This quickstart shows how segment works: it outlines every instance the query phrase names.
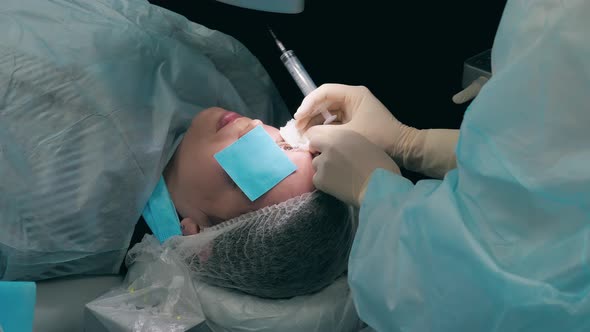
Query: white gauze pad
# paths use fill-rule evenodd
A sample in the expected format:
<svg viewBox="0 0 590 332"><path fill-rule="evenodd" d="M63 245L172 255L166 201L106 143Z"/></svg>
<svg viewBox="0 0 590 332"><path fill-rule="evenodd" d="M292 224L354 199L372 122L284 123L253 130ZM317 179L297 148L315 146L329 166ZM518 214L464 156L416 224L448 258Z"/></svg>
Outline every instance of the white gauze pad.
<svg viewBox="0 0 590 332"><path fill-rule="evenodd" d="M293 148L309 150L309 140L299 132L295 125L295 120L293 119L288 121L284 127L280 127L280 134L287 144L288 143Z"/></svg>

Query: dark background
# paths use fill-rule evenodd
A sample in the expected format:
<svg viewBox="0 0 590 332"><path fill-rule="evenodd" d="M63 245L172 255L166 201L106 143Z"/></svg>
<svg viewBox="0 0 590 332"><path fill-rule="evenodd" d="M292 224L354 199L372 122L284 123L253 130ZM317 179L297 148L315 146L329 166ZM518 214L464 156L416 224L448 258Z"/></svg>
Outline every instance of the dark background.
<svg viewBox="0 0 590 332"><path fill-rule="evenodd" d="M450 98L461 89L463 62L468 58L492 47L494 38L506 0L404 1L375 0L369 1L327 0L307 0L304 11L299 14L280 14L255 11L231 6L211 0L151 0L150 2L178 13L192 21L233 36L245 45L264 65L292 113L296 110L303 97L279 59L280 54L266 28L270 26L287 48L294 51L318 86L328 82L367 86L390 110L403 123L420 128L459 128L467 104L455 106ZM415 180L415 174L405 174Z"/></svg>

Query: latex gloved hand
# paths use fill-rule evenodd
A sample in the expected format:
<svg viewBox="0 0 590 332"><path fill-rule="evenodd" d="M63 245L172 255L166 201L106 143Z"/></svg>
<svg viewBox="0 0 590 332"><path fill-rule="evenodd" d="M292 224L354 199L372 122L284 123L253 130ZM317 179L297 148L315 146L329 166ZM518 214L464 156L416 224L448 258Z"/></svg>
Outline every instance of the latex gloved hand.
<svg viewBox="0 0 590 332"><path fill-rule="evenodd" d="M455 149L458 138L458 130L436 129L420 130L405 125L398 121L384 105L365 87L336 84L324 84L306 96L301 105L294 116L297 121L297 127L303 132L323 122L323 118L320 112L321 108L326 109L338 117L336 121L341 125L324 125L319 127L330 137L330 132L340 129L346 129L354 131L362 135L385 151L399 164L405 168L414 171L433 177L440 178L449 170L456 167Z"/></svg>
<svg viewBox="0 0 590 332"><path fill-rule="evenodd" d="M482 76L477 79L473 81L470 85L458 93L454 95L452 99L455 104L462 104L471 100L475 98L479 93L482 87L487 83L489 79L483 76Z"/></svg>
<svg viewBox="0 0 590 332"><path fill-rule="evenodd" d="M361 135L351 130L340 129L325 131L320 127L314 127L309 130L307 135L310 140L310 149L312 153L320 152L321 154L313 159L312 164L316 172L313 178L314 185L319 189L355 207L359 207L363 199L367 184L372 173L378 168L385 169L400 175L400 169L392 159L380 148Z"/></svg>
<svg viewBox="0 0 590 332"><path fill-rule="evenodd" d="M302 133L311 127L323 123L324 119L320 112L321 108L330 110L332 114L337 116L335 122L342 125L326 125L325 128L335 128L352 130L362 135L394 157L400 149L401 142L418 130L407 126L398 121L384 105L364 86L352 86L337 84L325 84L308 94L293 117L297 120L297 127Z"/></svg>

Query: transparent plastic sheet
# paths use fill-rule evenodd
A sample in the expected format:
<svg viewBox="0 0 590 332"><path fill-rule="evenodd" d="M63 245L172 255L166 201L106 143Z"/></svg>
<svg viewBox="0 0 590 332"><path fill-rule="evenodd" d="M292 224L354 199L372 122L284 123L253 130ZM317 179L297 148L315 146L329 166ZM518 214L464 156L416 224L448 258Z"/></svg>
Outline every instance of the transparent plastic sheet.
<svg viewBox="0 0 590 332"><path fill-rule="evenodd" d="M295 332L324 331L358 331L361 324L353 304L345 273L350 249L357 223L357 211L328 195L314 191L232 219L191 236L172 237L162 245L149 234L128 253L126 261L129 271L123 286L87 304L87 330L93 325L101 325L96 331L144 331L136 327L149 327L151 331L181 330L206 325L211 331L291 331ZM179 325L183 319L192 319L183 325Z"/></svg>
<svg viewBox="0 0 590 332"><path fill-rule="evenodd" d="M328 331L351 332L360 330L362 324L358 318L352 300L345 276L341 277L324 289L314 294L281 300L264 299L227 289L211 286L194 278L187 265L181 262L178 255L168 246L160 246L157 240L151 235L146 235L143 240L131 250L128 259L131 265L124 284L89 303L86 307L85 330L89 332L107 331L112 332L132 331L136 332L145 331L155 332L204 331L224 332L245 331L317 332Z"/></svg>
<svg viewBox="0 0 590 332"><path fill-rule="evenodd" d="M177 261L177 255L172 254L169 249L164 249L152 235L146 235L141 243L135 246L131 252L133 263L122 285L110 291L86 305L85 331L107 331L112 332L125 331L178 332L187 331L203 322L204 317L190 273L185 266Z"/></svg>
<svg viewBox="0 0 590 332"><path fill-rule="evenodd" d="M69 275L117 273L124 258L135 225L164 168L194 116L206 107L219 106L276 126L285 123L290 117L266 71L254 56L234 38L189 21L177 14L140 0L49 1L43 0L3 0L0 9L0 159L0 280L39 280Z"/></svg>

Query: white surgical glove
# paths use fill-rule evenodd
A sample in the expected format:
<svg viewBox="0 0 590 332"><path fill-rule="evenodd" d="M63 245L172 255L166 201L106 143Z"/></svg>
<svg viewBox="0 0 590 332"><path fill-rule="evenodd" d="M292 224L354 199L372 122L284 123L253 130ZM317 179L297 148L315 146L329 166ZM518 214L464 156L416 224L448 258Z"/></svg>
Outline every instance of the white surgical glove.
<svg viewBox="0 0 590 332"><path fill-rule="evenodd" d="M323 108L330 110L337 118L336 122L342 125L328 125L320 126L329 138L329 133L337 128L352 130L362 135L388 153L395 161L406 169L418 172L436 178L442 178L447 171L456 167L455 149L458 138L458 130L436 129L419 130L405 125L398 121L384 105L365 87L336 84L324 84L306 96L301 105L294 116L297 121L297 127L304 132L310 128L323 123L323 118L319 111Z"/></svg>
<svg viewBox="0 0 590 332"><path fill-rule="evenodd" d="M341 129L332 130L327 133L319 127L313 127L308 132L311 152L322 152L314 158L312 164L316 172L313 178L313 182L316 188L329 194L348 204L359 207L364 198L364 194L370 177L374 170L381 168L400 174L400 170L393 160L379 147L375 145L361 135L353 131Z"/></svg>
<svg viewBox="0 0 590 332"><path fill-rule="evenodd" d="M455 104L462 104L471 100L475 98L479 93L482 87L486 84L489 79L482 76L477 79L473 81L470 85L458 93L454 95L452 99Z"/></svg>

